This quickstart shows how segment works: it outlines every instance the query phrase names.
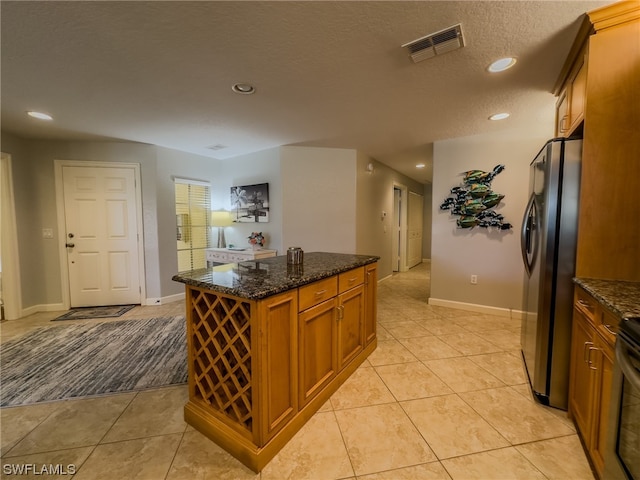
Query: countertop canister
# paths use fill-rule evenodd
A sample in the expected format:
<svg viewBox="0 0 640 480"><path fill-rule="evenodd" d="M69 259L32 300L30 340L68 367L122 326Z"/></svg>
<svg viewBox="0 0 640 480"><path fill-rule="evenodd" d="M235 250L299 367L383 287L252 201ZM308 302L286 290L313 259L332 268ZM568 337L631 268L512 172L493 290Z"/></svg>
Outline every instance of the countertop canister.
<svg viewBox="0 0 640 480"><path fill-rule="evenodd" d="M304 254L303 250L299 247L289 247L287 250L287 263L294 265L303 264L303 258Z"/></svg>

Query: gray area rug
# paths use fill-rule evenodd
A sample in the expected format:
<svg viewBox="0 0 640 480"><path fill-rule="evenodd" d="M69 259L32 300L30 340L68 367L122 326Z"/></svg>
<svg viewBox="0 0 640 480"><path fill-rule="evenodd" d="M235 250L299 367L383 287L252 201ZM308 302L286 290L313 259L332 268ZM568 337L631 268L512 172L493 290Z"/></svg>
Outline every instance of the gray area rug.
<svg viewBox="0 0 640 480"><path fill-rule="evenodd" d="M93 307L81 307L72 309L68 312L52 320L54 321L82 319L101 318L118 317L122 315L135 307L137 305L134 304L130 305L105 306Z"/></svg>
<svg viewBox="0 0 640 480"><path fill-rule="evenodd" d="M0 352L0 406L2 407L139 390L187 382L186 341L186 329L184 317L174 317L139 320L129 320L78 325L51 326L38 329L22 337L2 344Z"/></svg>

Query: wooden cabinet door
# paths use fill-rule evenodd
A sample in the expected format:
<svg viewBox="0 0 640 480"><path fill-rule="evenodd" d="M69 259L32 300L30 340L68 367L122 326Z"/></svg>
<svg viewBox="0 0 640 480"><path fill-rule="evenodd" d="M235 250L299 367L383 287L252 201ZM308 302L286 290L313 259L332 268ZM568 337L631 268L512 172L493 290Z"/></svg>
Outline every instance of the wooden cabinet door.
<svg viewBox="0 0 640 480"><path fill-rule="evenodd" d="M566 88L560 95L557 103L556 110L556 137L566 137L569 129L568 98L568 93Z"/></svg>
<svg viewBox="0 0 640 480"><path fill-rule="evenodd" d="M584 114L586 99L586 91L587 69L584 59L586 58L583 54L579 59L576 65L571 82L571 92L569 110L569 134L573 132L584 118Z"/></svg>
<svg viewBox="0 0 640 480"><path fill-rule="evenodd" d="M299 318L299 341L300 389L299 401L301 408L331 381L336 374L338 361L337 350L337 299L333 298L300 313Z"/></svg>
<svg viewBox="0 0 640 480"><path fill-rule="evenodd" d="M364 347L364 317L365 313L364 290L364 285L360 285L343 293L338 296L338 369L340 370L362 351Z"/></svg>
<svg viewBox="0 0 640 480"><path fill-rule="evenodd" d="M294 417L298 410L298 344L297 331L298 319L297 290L294 289L265 299L259 302L259 351L256 365L261 366L255 388L258 392L259 424L254 440L258 446L262 446Z"/></svg>
<svg viewBox="0 0 640 480"><path fill-rule="evenodd" d="M591 449L591 454L594 466L601 478L603 473L605 449L606 445L608 420L610 401L612 386L614 350L606 341L596 335L595 344L598 349L598 360L596 374L596 397L594 407L594 428Z"/></svg>
<svg viewBox="0 0 640 480"><path fill-rule="evenodd" d="M578 309L574 308L572 333L571 366L569 397L569 410L587 445L591 443L593 401L594 393L594 375L595 371L593 365L595 352L593 341L595 330L584 315Z"/></svg>
<svg viewBox="0 0 640 480"><path fill-rule="evenodd" d="M365 345L367 345L376 338L377 312L377 263L366 265L364 282L365 288L365 307L364 330L364 335Z"/></svg>

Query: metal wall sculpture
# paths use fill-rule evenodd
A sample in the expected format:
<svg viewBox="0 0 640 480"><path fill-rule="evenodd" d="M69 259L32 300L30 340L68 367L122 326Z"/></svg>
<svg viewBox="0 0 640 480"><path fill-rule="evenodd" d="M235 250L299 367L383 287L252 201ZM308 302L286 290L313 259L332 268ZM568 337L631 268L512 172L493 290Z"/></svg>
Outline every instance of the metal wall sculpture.
<svg viewBox="0 0 640 480"><path fill-rule="evenodd" d="M495 176L504 170L505 165L498 165L490 172L478 170L472 170L464 172L463 184L452 188L449 195L440 206L440 210L450 210L453 215L458 215L457 224L459 228L473 228L477 226L484 228L494 227L504 231L512 228L512 224L504 222L504 217L493 210L505 196L491 190L491 183Z"/></svg>

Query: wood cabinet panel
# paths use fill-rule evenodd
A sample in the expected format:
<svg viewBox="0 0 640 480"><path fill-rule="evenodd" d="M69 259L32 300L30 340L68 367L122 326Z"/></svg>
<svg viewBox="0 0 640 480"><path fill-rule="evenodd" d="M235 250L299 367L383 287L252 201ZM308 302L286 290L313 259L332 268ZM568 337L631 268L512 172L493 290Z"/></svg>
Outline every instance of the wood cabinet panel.
<svg viewBox="0 0 640 480"><path fill-rule="evenodd" d="M596 369L596 386L599 390L596 394L596 401L594 406L593 419L594 423L591 450L591 457L597 472L601 475L604 469L604 458L606 449L608 420L610 403L610 393L612 388L613 370L613 348L599 336L595 336L595 346L598 350L598 357Z"/></svg>
<svg viewBox="0 0 640 480"><path fill-rule="evenodd" d="M260 417L262 421L258 444L263 445L298 412L298 360L297 331L298 319L297 296L295 290L270 297L259 302L260 316L260 350L258 363L261 367L258 377L259 381L260 400L258 404L261 411Z"/></svg>
<svg viewBox="0 0 640 480"><path fill-rule="evenodd" d="M365 299L364 340L366 345L367 345L376 338L377 330L376 328L377 324L377 264L372 264L365 267Z"/></svg>
<svg viewBox="0 0 640 480"><path fill-rule="evenodd" d="M558 100L556 104L556 137L565 137L569 130L569 101L568 90L565 88L560 94Z"/></svg>
<svg viewBox="0 0 640 480"><path fill-rule="evenodd" d="M364 347L364 285L360 285L338 296L338 302L338 364L338 368L341 369L360 353Z"/></svg>
<svg viewBox="0 0 640 480"><path fill-rule="evenodd" d="M300 404L303 405L323 388L336 374L338 361L337 354L337 330L336 311L337 301L334 297L299 314L299 353L300 375Z"/></svg>
<svg viewBox="0 0 640 480"><path fill-rule="evenodd" d="M586 443L588 443L592 433L592 420L594 389L594 370L591 364L594 346L593 341L595 330L591 323L577 307L574 311L572 334L571 365L569 396L569 411Z"/></svg>
<svg viewBox="0 0 640 480"><path fill-rule="evenodd" d="M581 122L583 121L586 101L586 90L587 68L585 61L585 53L582 53L579 57L572 73L571 84L571 93L569 107L569 126L568 133L570 134L576 131Z"/></svg>
<svg viewBox="0 0 640 480"><path fill-rule="evenodd" d="M586 89L587 99L585 114L579 221L576 266L576 275L582 277L640 281L640 229L632 219L637 217L636 199L640 186L640 132L637 127L640 123L640 90L638 86L640 78L640 22L636 19L597 32L589 39L588 65ZM634 2L620 2L615 8L629 8ZM634 8L638 11L637 1Z"/></svg>

